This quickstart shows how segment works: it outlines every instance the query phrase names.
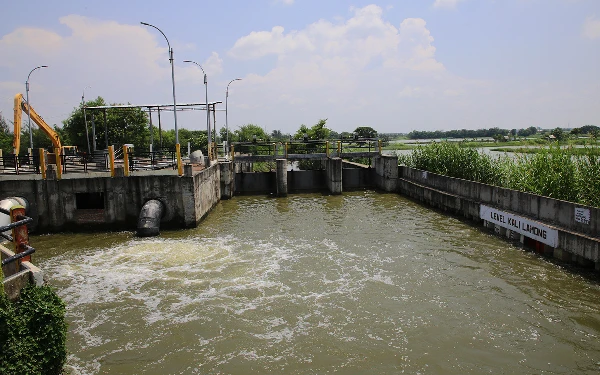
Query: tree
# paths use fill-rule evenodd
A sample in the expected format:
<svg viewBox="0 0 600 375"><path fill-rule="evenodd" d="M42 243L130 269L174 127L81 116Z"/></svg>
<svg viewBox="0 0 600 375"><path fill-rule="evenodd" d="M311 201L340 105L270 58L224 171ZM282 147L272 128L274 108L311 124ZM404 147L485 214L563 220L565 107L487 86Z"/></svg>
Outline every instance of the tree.
<svg viewBox="0 0 600 375"><path fill-rule="evenodd" d="M582 134L590 134L594 131L599 131L600 129L598 126L592 125L585 125L580 128Z"/></svg>
<svg viewBox="0 0 600 375"><path fill-rule="evenodd" d="M354 131L358 136L360 138L377 138L378 134L376 130L371 127L357 127Z"/></svg>
<svg viewBox="0 0 600 375"><path fill-rule="evenodd" d="M208 140L207 131L203 130L195 130L179 129L179 139L182 149L187 148L188 141L190 144L191 151L199 150L208 151ZM164 147L175 148L174 130L170 130L173 132L172 142Z"/></svg>
<svg viewBox="0 0 600 375"><path fill-rule="evenodd" d="M255 139L259 141L264 141L269 139L268 135L265 133L264 129L259 126L252 124L248 124L241 126L232 133L230 131L230 138L231 142L249 142Z"/></svg>
<svg viewBox="0 0 600 375"><path fill-rule="evenodd" d="M106 122L108 130L108 139L109 145L115 145L120 146L128 143L134 145L136 149L143 150L148 149L149 141L148 116L142 109L138 108L124 109L111 108L106 110ZM70 144L76 146L81 150L87 150L88 141L86 138L86 128L83 111L81 106L75 108L69 117L63 121L63 131L69 138ZM91 116L95 114L96 141L99 149L106 149L108 145L106 145L105 136L106 131L104 127L103 114L101 111L96 111L88 110L86 114L90 146L92 145ZM86 106L105 106L106 102L101 96L86 102ZM159 140L156 136L154 140Z"/></svg>
<svg viewBox="0 0 600 375"><path fill-rule="evenodd" d="M552 135L557 139L555 140L560 141L564 140L565 137L564 132L559 126L551 131L551 135Z"/></svg>
<svg viewBox="0 0 600 375"><path fill-rule="evenodd" d="M303 139L306 134L306 137L310 138L309 134L310 130L307 125L302 124L301 125L298 131L295 133L294 138L295 139Z"/></svg>
<svg viewBox="0 0 600 375"><path fill-rule="evenodd" d="M575 138L577 138L581 133L581 129L579 128L573 128L570 132L571 135Z"/></svg>
<svg viewBox="0 0 600 375"><path fill-rule="evenodd" d="M329 139L329 137L331 130L326 127L326 123L327 119L320 119L315 125L310 128L303 124L301 125L299 130L296 133L294 137L296 139L303 139L305 133L307 135L309 140L324 140Z"/></svg>
<svg viewBox="0 0 600 375"><path fill-rule="evenodd" d="M10 129L9 122L3 116L0 111L0 148L6 153L13 153L13 148L12 144L13 140L13 135Z"/></svg>

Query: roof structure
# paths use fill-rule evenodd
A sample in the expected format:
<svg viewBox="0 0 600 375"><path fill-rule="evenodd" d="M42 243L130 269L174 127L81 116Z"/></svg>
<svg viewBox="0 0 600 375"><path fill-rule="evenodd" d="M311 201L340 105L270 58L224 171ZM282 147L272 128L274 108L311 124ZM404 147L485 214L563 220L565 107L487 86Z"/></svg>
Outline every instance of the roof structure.
<svg viewBox="0 0 600 375"><path fill-rule="evenodd" d="M173 110L173 104L154 104L134 105L129 104L125 105L117 105L95 106L84 106L85 109L90 110L118 109L127 109L142 108L146 108L151 111L159 111L157 110L166 111ZM181 104L176 104L177 111L194 110L206 110L207 103L185 103ZM218 104L222 104L222 101L216 101L212 102L208 102L208 106L213 106L213 110L224 111L221 109L215 109L214 107Z"/></svg>

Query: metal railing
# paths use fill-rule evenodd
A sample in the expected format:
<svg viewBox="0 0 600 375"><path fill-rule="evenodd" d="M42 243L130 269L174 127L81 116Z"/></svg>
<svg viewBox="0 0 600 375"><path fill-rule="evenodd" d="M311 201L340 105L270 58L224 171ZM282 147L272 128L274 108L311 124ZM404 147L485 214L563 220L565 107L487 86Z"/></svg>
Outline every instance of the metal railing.
<svg viewBox="0 0 600 375"><path fill-rule="evenodd" d="M285 144L286 148L286 155L295 154L327 154L328 150L328 141L308 141L304 142L289 142Z"/></svg>
<svg viewBox="0 0 600 375"><path fill-rule="evenodd" d="M11 211L0 208L0 213L7 215L11 218L12 222L9 224L4 226L0 226L0 237L1 237L15 244L15 255L5 258L0 262L3 267L11 263L19 261L24 258L28 258L31 254L35 252L35 249L28 245L28 237L27 224L33 223L33 219L23 214L16 213L14 214L12 208ZM4 233L6 231L23 227L24 227L22 231L17 230L13 231L15 237ZM16 208L24 213L24 208L18 205ZM19 271L18 262L16 267L13 267L16 273ZM11 276L9 273L4 276Z"/></svg>
<svg viewBox="0 0 600 375"><path fill-rule="evenodd" d="M232 154L233 160L246 161L262 161L271 160L276 158L299 159L319 159L331 157L356 158L372 157L381 153L381 143L379 139L357 138L352 139L332 140L314 140L296 141L281 143L249 142L232 144Z"/></svg>
<svg viewBox="0 0 600 375"><path fill-rule="evenodd" d="M22 155L8 154L10 155L3 155L1 158L1 163L0 167L1 173L6 174L40 174L40 169L39 156L26 154Z"/></svg>
<svg viewBox="0 0 600 375"><path fill-rule="evenodd" d="M154 170L170 168L177 169L176 151L169 149L164 149L150 152L141 151L128 151L128 157L129 169L130 171L143 170Z"/></svg>
<svg viewBox="0 0 600 375"><path fill-rule="evenodd" d="M62 173L84 173L94 171L108 171L108 154L103 154L91 155L87 153L83 153L71 154L66 155L62 154L60 155L61 161Z"/></svg>
<svg viewBox="0 0 600 375"><path fill-rule="evenodd" d="M277 145L274 143L234 143L233 145L235 152L245 155L268 156L276 156Z"/></svg>

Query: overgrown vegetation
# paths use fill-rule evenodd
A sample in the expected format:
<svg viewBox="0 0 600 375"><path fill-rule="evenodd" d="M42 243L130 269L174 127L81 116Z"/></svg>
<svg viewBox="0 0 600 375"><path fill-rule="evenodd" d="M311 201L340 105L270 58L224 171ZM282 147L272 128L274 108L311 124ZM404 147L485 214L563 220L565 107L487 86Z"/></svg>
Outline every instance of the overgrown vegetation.
<svg viewBox="0 0 600 375"><path fill-rule="evenodd" d="M417 147L411 154L398 156L400 164L445 175L484 183L592 206L600 207L600 147L593 145L578 149L572 147L562 148L556 144L540 148L533 154L518 154L513 158L507 156L495 158L487 154L481 153L458 142L439 142Z"/></svg>
<svg viewBox="0 0 600 375"><path fill-rule="evenodd" d="M50 287L45 286L41 287L29 286L22 290L20 299L16 302L10 302L0 286L0 374L4 375L41 374L61 374L66 360L66 341L67 325L65 321L65 306L63 302Z"/></svg>

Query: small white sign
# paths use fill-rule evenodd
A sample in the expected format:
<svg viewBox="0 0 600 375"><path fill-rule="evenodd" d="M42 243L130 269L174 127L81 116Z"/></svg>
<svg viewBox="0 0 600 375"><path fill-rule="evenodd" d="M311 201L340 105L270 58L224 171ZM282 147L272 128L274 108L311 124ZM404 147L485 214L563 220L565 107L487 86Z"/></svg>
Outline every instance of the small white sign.
<svg viewBox="0 0 600 375"><path fill-rule="evenodd" d="M480 218L496 224L502 227L506 228L553 247L556 248L558 245L558 231L554 229L535 221L486 206L482 205L480 207Z"/></svg>
<svg viewBox="0 0 600 375"><path fill-rule="evenodd" d="M422 173L422 177L423 179L427 179L428 173L427 171L423 171Z"/></svg>
<svg viewBox="0 0 600 375"><path fill-rule="evenodd" d="M590 211L589 209L576 207L575 210L575 221L581 223L588 224L589 226L590 222Z"/></svg>

